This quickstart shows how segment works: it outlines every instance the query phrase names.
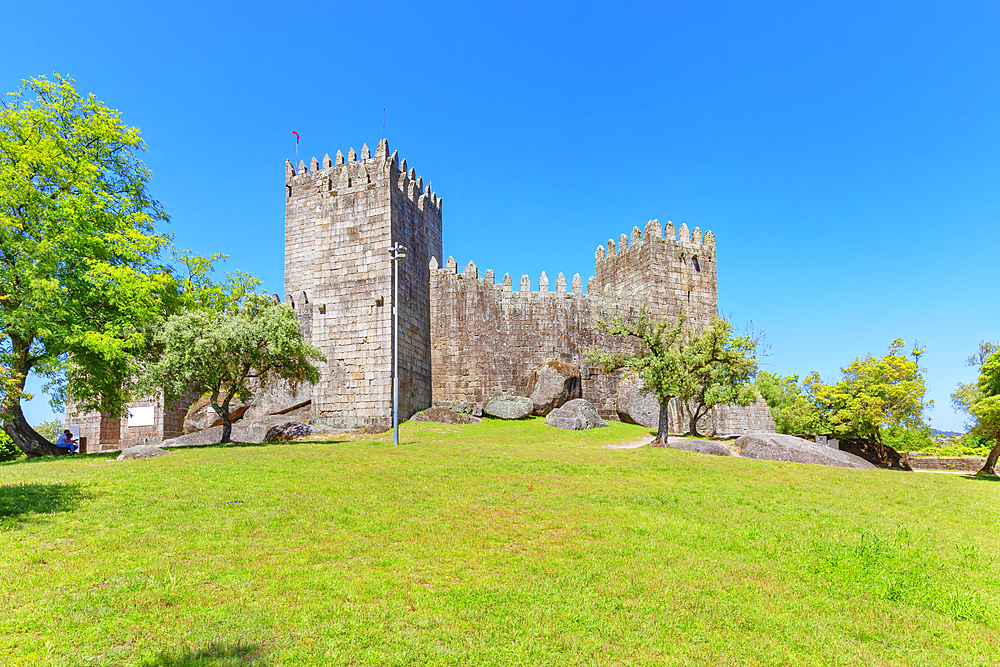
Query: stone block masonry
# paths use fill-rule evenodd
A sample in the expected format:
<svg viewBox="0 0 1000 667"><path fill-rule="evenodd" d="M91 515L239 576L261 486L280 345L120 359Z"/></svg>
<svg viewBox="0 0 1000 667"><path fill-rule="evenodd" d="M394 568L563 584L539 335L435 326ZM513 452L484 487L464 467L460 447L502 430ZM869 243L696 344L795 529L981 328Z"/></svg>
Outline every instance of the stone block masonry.
<svg viewBox="0 0 1000 667"><path fill-rule="evenodd" d="M333 161L327 154L321 165L314 157L309 168L301 161L297 170L286 161L286 202L285 293L302 321L303 334L327 354L319 382L313 387L312 418L331 425L376 431L389 427L392 417L392 267L388 250L396 241L408 248L399 278L400 374L400 407L404 418L431 405L430 257L441 257L442 202L406 162L388 151L388 142L382 139L372 157L366 144L358 154L349 149L346 159L339 151Z"/></svg>
<svg viewBox="0 0 1000 667"><path fill-rule="evenodd" d="M644 306L655 317L674 317L684 312L689 326L701 328L709 323L717 311L714 235L696 229L692 236L682 224L679 238L668 222L665 237L658 220L648 222L644 233L634 226L631 238L622 235L617 246L613 240L598 248L595 260L596 276L590 279L588 293L583 293L581 276L575 275L569 292L563 274L557 276L555 292L550 290L548 276L543 272L538 282L539 290L532 293L530 277L521 276L520 291L514 292L509 274L498 285L491 269L480 279L477 266L470 262L462 275L451 257L442 269L431 260L431 302L433 403L463 409L501 395L526 395L530 369L552 358L582 366L582 396L594 403L603 418L617 419L616 397L621 372L608 375L583 360L586 352L594 348L625 353L634 351L638 342L604 335L595 330L598 322L620 315L633 320Z"/></svg>

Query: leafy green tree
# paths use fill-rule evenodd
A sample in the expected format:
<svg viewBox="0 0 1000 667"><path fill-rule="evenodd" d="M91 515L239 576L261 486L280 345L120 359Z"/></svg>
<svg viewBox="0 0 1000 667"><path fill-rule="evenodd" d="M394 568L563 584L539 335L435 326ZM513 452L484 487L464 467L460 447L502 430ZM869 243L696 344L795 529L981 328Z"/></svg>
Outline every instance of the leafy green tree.
<svg viewBox="0 0 1000 667"><path fill-rule="evenodd" d="M173 281L170 271L156 263L169 238L154 231L155 223L168 219L161 206L147 192L149 174L136 155L146 149L138 129L125 124L118 113L91 96L83 97L74 89L72 80L56 76L54 82L43 77L26 80L0 109L0 365L11 369L2 405L2 428L28 456L64 453L27 424L21 409L25 377L31 372L50 379L49 391L57 408L69 392L82 409L120 414L131 397L148 321L164 317L165 300Z"/></svg>
<svg viewBox="0 0 1000 667"><path fill-rule="evenodd" d="M869 355L864 358L858 358L847 368L842 369L844 379L832 386L819 387L816 393L816 405L826 413L835 433L852 434L873 439L884 454L886 430L892 428L916 428L921 426L923 413L933 402L924 400L926 388L918 364L899 352L906 346L902 339L895 339L888 348L888 354L880 358Z"/></svg>
<svg viewBox="0 0 1000 667"><path fill-rule="evenodd" d="M673 322L668 319L658 320L649 317L643 308L635 322L628 322L618 316L610 322L598 321L598 329L606 334L634 338L642 343L637 352L629 355L592 351L587 356L588 360L602 366L607 373L625 367L641 374L647 392L655 395L661 406L656 444L666 445L668 436L667 407L671 399L676 397L687 405L692 405L688 428L688 434L698 435L697 423L713 407L720 404L749 405L758 399L752 383L758 364L756 357L762 336L734 335L732 324L728 320L716 317L703 331L693 331L685 327L683 314Z"/></svg>
<svg viewBox="0 0 1000 667"><path fill-rule="evenodd" d="M232 421L228 410L234 396L246 401L252 394L251 381L262 387L278 379L288 380L293 386L302 381L317 382L320 373L310 360L326 360L322 352L302 339L298 320L291 308L260 295L250 294L237 305L228 297L222 301L232 303L228 307L193 309L171 316L155 337L160 357L146 368L140 381L142 390L150 394L162 391L166 402L172 405L191 390L208 395L213 409L223 421L222 442L231 442Z"/></svg>
<svg viewBox="0 0 1000 667"><path fill-rule="evenodd" d="M983 467L977 474L986 475L996 475L995 467L1000 456L1000 353L995 344L987 341L985 345L981 344L979 357L982 361L976 391L963 393L961 400L969 400L968 411L977 421L974 431L979 435L992 438L996 443L988 455ZM983 358L984 353L989 355Z"/></svg>
<svg viewBox="0 0 1000 667"><path fill-rule="evenodd" d="M817 403L819 392L825 387L816 371L809 375L800 385L798 379L798 375L782 376L760 370L756 379L756 388L768 405L778 433L793 434L813 434L830 432L831 429L827 413Z"/></svg>
<svg viewBox="0 0 1000 667"><path fill-rule="evenodd" d="M40 423L34 427L35 431L53 443L64 430L64 423L58 420L51 420Z"/></svg>

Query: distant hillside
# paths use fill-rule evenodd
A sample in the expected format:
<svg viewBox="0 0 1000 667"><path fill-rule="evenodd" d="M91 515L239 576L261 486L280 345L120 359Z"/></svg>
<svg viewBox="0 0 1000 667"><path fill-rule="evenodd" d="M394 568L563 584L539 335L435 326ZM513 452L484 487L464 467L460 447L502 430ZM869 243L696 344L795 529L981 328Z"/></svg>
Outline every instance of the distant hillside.
<svg viewBox="0 0 1000 667"><path fill-rule="evenodd" d="M938 436L947 436L951 437L965 435L961 432L947 431L943 431L936 429L931 428L930 433L931 437Z"/></svg>

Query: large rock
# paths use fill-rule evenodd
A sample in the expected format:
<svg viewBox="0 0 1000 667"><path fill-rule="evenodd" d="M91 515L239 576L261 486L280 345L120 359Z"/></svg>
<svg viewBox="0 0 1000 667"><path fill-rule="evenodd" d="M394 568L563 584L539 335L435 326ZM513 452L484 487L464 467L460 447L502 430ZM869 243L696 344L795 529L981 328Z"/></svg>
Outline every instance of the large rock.
<svg viewBox="0 0 1000 667"><path fill-rule="evenodd" d="M136 445L123 450L119 455L116 460L120 461L150 458L165 455L170 453L160 447L155 445Z"/></svg>
<svg viewBox="0 0 1000 667"><path fill-rule="evenodd" d="M223 427L221 426L215 426L206 429L174 438L165 440L158 445L162 447L197 446L216 444L220 443Z"/></svg>
<svg viewBox="0 0 1000 667"><path fill-rule="evenodd" d="M277 415L251 420L244 419L232 425L231 437L232 442L253 443L278 442L291 440L306 436L336 433L336 429L323 425L305 423L283 415ZM163 441L159 447L169 447L220 444L223 426L215 426L198 432Z"/></svg>
<svg viewBox="0 0 1000 667"><path fill-rule="evenodd" d="M529 416L533 409L533 403L530 398L522 397L503 397L490 400L483 408L483 413L488 416L503 419L520 419Z"/></svg>
<svg viewBox="0 0 1000 667"><path fill-rule="evenodd" d="M528 392L533 403L532 414L540 416L544 416L569 401L580 397L581 387L581 371L578 365L563 362L556 360L550 360L531 370L528 385Z"/></svg>
<svg viewBox="0 0 1000 667"><path fill-rule="evenodd" d="M190 407L184 421L183 427L185 435L209 428L222 425L222 420L212 407L209 397L202 397ZM231 421L236 421L242 418L248 409L248 405L234 397L230 402L229 411Z"/></svg>
<svg viewBox="0 0 1000 667"><path fill-rule="evenodd" d="M708 440L696 440L692 439L673 442L669 444L670 448L678 449L711 455L724 456L731 456L732 453L728 447L720 442Z"/></svg>
<svg viewBox="0 0 1000 667"><path fill-rule="evenodd" d="M653 429L658 429L661 405L655 394L643 392L644 383L640 375L631 371L624 375L618 386L616 407L619 418L622 422L640 425Z"/></svg>
<svg viewBox="0 0 1000 667"><path fill-rule="evenodd" d="M593 404L584 399L574 399L549 413L546 417L546 424L557 428L569 430L583 430L608 426L607 422L602 420Z"/></svg>
<svg viewBox="0 0 1000 667"><path fill-rule="evenodd" d="M481 422L481 419L467 414L456 412L448 408L439 406L434 406L411 416L409 420L417 422L433 422L447 424L468 424Z"/></svg>
<svg viewBox="0 0 1000 667"><path fill-rule="evenodd" d="M305 423L283 415L275 415L251 420L244 420L238 424L234 424L231 439L238 442L253 443L278 442L294 440L305 436L335 433L336 429L323 425Z"/></svg>
<svg viewBox="0 0 1000 667"><path fill-rule="evenodd" d="M848 453L792 436L759 431L746 434L733 441L732 447L742 457L765 460L784 461L874 470L875 466L861 458Z"/></svg>
<svg viewBox="0 0 1000 667"><path fill-rule="evenodd" d="M245 418L250 419L257 419L270 415L282 414L286 415L294 411L298 414L308 413L302 416L308 417L311 408L312 384L305 382L299 383L293 388L289 382L282 380L269 383L263 388L256 389Z"/></svg>

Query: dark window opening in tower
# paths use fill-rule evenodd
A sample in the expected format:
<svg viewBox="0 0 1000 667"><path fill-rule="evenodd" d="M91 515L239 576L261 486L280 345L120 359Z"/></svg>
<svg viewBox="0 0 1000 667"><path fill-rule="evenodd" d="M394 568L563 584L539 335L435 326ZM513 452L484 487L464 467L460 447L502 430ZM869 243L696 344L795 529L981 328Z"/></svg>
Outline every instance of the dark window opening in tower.
<svg viewBox="0 0 1000 667"><path fill-rule="evenodd" d="M289 199L292 195L292 187L291 185L287 185L286 187L287 193L287 197L289 197Z"/></svg>
<svg viewBox="0 0 1000 667"><path fill-rule="evenodd" d="M693 257L693 264L696 271L700 272L700 266L697 257Z"/></svg>

